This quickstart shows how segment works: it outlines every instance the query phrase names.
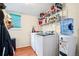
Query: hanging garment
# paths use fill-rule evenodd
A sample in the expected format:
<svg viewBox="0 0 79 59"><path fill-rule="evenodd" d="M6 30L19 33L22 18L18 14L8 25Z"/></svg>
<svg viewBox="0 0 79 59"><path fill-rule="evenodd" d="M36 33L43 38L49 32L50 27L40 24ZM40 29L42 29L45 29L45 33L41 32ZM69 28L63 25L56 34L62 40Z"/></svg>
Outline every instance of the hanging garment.
<svg viewBox="0 0 79 59"><path fill-rule="evenodd" d="M0 57L2 54L2 37L1 34L2 36L1 29L1 22L0 24Z"/></svg>
<svg viewBox="0 0 79 59"><path fill-rule="evenodd" d="M9 33L6 28L3 20L4 18L4 14L2 10L0 10L0 56L12 56L13 54L13 45L12 47L11 39Z"/></svg>

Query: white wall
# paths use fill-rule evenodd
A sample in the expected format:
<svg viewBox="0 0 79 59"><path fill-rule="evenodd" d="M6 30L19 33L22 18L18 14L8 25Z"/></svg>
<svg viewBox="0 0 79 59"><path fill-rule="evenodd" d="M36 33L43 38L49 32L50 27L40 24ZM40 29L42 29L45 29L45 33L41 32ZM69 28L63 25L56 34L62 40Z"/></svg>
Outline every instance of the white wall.
<svg viewBox="0 0 79 59"><path fill-rule="evenodd" d="M77 16L77 22L76 20L77 26L76 25L77 28L77 38L78 36L77 45L77 54L79 57L79 2L77 5L77 14L76 12Z"/></svg>
<svg viewBox="0 0 79 59"><path fill-rule="evenodd" d="M78 38L79 34L78 31L79 33L79 17L78 13L79 15L78 9L79 11L79 4L76 3L72 4L74 3L70 4L67 4L68 8L68 16L74 18L74 27L75 25L74 30L74 35L76 40L77 38L77 55L79 55L79 36Z"/></svg>
<svg viewBox="0 0 79 59"><path fill-rule="evenodd" d="M41 30L45 32L48 31L54 31L55 30L54 26L55 27L53 24L49 24L47 25L43 25L41 28Z"/></svg>
<svg viewBox="0 0 79 59"><path fill-rule="evenodd" d="M10 32L11 37L15 37L16 39L16 46L17 48L22 47L30 46L30 44L31 40L30 42L31 38L32 27L37 25L37 17L33 16L25 15L21 15L21 24L22 28L18 29L11 29L9 30Z"/></svg>

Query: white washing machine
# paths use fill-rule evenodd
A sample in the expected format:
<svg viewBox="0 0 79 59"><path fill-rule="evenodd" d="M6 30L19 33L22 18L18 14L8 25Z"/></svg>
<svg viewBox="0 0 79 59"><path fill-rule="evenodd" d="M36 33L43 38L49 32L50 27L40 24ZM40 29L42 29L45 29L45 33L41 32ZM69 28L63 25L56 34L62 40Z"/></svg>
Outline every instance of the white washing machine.
<svg viewBox="0 0 79 59"><path fill-rule="evenodd" d="M36 53L38 56L58 56L58 38L59 38L57 34L58 33L51 34L53 35L40 35L39 33L39 35L35 33L31 33L33 34L30 36L32 36L31 41L31 45L33 49Z"/></svg>
<svg viewBox="0 0 79 59"><path fill-rule="evenodd" d="M76 50L76 39L73 35L71 36L61 35L59 41L59 55L62 56L75 56Z"/></svg>

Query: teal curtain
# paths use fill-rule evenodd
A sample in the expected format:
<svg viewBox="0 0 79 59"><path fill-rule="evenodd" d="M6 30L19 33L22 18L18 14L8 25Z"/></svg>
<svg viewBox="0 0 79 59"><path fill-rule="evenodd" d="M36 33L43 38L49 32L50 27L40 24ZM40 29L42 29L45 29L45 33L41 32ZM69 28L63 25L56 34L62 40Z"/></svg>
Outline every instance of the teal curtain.
<svg viewBox="0 0 79 59"><path fill-rule="evenodd" d="M21 28L21 16L19 15L14 14L10 14L12 18L12 22L13 28Z"/></svg>

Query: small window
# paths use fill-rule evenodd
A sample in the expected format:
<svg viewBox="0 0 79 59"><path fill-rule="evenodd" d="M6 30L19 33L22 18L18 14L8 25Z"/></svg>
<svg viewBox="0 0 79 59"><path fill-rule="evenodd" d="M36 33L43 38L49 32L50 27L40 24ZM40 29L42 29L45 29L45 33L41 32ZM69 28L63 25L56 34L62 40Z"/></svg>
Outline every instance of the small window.
<svg viewBox="0 0 79 59"><path fill-rule="evenodd" d="M12 19L11 18L12 22L13 28L21 28L21 17L22 16L11 13L10 15Z"/></svg>

